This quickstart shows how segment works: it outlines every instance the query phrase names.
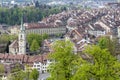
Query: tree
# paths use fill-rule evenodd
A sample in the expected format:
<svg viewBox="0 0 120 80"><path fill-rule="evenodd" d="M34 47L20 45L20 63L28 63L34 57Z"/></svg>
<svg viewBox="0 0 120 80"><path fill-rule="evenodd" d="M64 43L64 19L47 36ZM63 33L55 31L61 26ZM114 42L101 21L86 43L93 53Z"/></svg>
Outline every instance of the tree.
<svg viewBox="0 0 120 80"><path fill-rule="evenodd" d="M15 63L14 66L15 67L11 69L11 73L17 72L22 70L23 69L23 65L19 64L20 63Z"/></svg>
<svg viewBox="0 0 120 80"><path fill-rule="evenodd" d="M42 35L43 40L46 39L48 39L49 38L48 33L47 35L46 33Z"/></svg>
<svg viewBox="0 0 120 80"><path fill-rule="evenodd" d="M5 70L4 65L2 64L0 64L0 74L3 74Z"/></svg>
<svg viewBox="0 0 120 80"><path fill-rule="evenodd" d="M12 36L14 35L3 34L1 35L0 36L0 43L8 43L9 41L17 39L17 36L16 35Z"/></svg>
<svg viewBox="0 0 120 80"><path fill-rule="evenodd" d="M91 55L91 59L88 61L82 64L80 64L79 68L76 72L72 80L120 80L120 64L115 57L111 55L109 51L106 49L102 49L98 46L94 45L92 46L88 46L84 52L88 54L90 57Z"/></svg>
<svg viewBox="0 0 120 80"><path fill-rule="evenodd" d="M114 48L113 40L112 40L108 37L102 37L98 40L98 44L102 50L103 49L107 48L110 49L108 48L113 46Z"/></svg>
<svg viewBox="0 0 120 80"><path fill-rule="evenodd" d="M32 33L27 35L27 40L30 46L32 45L33 40L36 40L39 45L40 47L43 40L48 38L49 37L48 34L38 35L40 34L34 34Z"/></svg>
<svg viewBox="0 0 120 80"><path fill-rule="evenodd" d="M12 73L8 76L8 80L38 80L39 75L39 71L38 73L37 69L30 70L32 69L27 65L26 67L26 71L22 71L22 70Z"/></svg>
<svg viewBox="0 0 120 80"><path fill-rule="evenodd" d="M20 71L18 72L12 73L8 76L8 80L25 80L26 79L26 75L24 71Z"/></svg>
<svg viewBox="0 0 120 80"><path fill-rule="evenodd" d="M50 59L52 59L56 61L50 65L50 74L51 76L47 79L50 80L70 80L73 75L74 70L76 69L77 55L76 56L73 52L73 44L69 41L56 41L53 45L53 51L55 51L51 54L50 55Z"/></svg>
<svg viewBox="0 0 120 80"><path fill-rule="evenodd" d="M27 35L27 40L30 46L32 45L33 40L36 40L40 47L42 40L42 36L38 34L31 34L33 33Z"/></svg>
<svg viewBox="0 0 120 80"><path fill-rule="evenodd" d="M20 23L22 12L24 12L25 20L25 21L29 23L32 22L37 22L43 19L43 16L46 16L44 17L51 15L49 14L53 14L58 13L63 11L58 7L51 7L49 10L48 6L45 5L45 7L40 7L38 0L37 2L36 0L35 5L37 7L29 7L21 8L17 7L11 8L2 8L4 7L0 8L0 23L3 24L14 25L18 24L19 26Z"/></svg>
<svg viewBox="0 0 120 80"><path fill-rule="evenodd" d="M101 49L108 49L108 50L112 55L116 55L116 51L115 53L116 50L115 50L117 42L117 40L116 39L112 39L111 41L110 37L101 37L98 41L98 45L99 45Z"/></svg>
<svg viewBox="0 0 120 80"><path fill-rule="evenodd" d="M13 37L13 35L3 34L1 35L0 36L0 45L4 45L3 46L0 50L1 53L8 52L9 51L8 47L9 49L10 42L18 38L17 37L17 36L14 35Z"/></svg>
<svg viewBox="0 0 120 80"><path fill-rule="evenodd" d="M31 43L30 50L33 51L37 51L39 48L40 47L36 40L33 40L32 45Z"/></svg>
<svg viewBox="0 0 120 80"><path fill-rule="evenodd" d="M30 79L33 80L38 80L39 75L39 71L38 73L37 69L33 69L31 73L30 71Z"/></svg>

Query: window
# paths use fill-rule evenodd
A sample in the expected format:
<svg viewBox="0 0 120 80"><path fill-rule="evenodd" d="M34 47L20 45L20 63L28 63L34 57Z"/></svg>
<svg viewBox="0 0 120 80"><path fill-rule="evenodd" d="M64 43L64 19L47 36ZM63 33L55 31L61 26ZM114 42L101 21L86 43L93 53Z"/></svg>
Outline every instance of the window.
<svg viewBox="0 0 120 80"><path fill-rule="evenodd" d="M36 68L39 70L40 70L40 68Z"/></svg>
<svg viewBox="0 0 120 80"><path fill-rule="evenodd" d="M37 64L39 64L39 62L34 62Z"/></svg>
<svg viewBox="0 0 120 80"><path fill-rule="evenodd" d="M37 67L40 67L40 65L37 65Z"/></svg>
<svg viewBox="0 0 120 80"><path fill-rule="evenodd" d="M22 34L21 37L22 39Z"/></svg>
<svg viewBox="0 0 120 80"><path fill-rule="evenodd" d="M33 66L36 67L36 65Z"/></svg>

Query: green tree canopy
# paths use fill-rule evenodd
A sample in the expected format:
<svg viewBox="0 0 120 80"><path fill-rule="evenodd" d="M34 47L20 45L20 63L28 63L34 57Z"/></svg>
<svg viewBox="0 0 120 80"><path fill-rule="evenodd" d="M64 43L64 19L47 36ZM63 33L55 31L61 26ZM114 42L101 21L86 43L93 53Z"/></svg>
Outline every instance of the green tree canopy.
<svg viewBox="0 0 120 80"><path fill-rule="evenodd" d="M48 39L49 38L48 33L47 35L46 33L42 35L43 39L44 41L44 39Z"/></svg>
<svg viewBox="0 0 120 80"><path fill-rule="evenodd" d="M39 48L40 47L37 41L34 39L30 47L30 50L33 51L37 51Z"/></svg>
<svg viewBox="0 0 120 80"><path fill-rule="evenodd" d="M0 35L0 44L3 43L8 43L9 41L17 39L17 37L18 36L14 35L13 35L4 34Z"/></svg>
<svg viewBox="0 0 120 80"><path fill-rule="evenodd" d="M53 7L49 8L45 7L39 8L32 7L18 8L20 7L12 8L6 8L0 7L0 23L3 24L14 25L18 24L19 25L21 21L21 15L24 14L24 22L30 22L28 23L33 22L37 22L43 19L43 16L46 17L50 15L50 14L54 14L58 13L62 11L59 7Z"/></svg>
<svg viewBox="0 0 120 80"><path fill-rule="evenodd" d="M103 49L99 47L101 46L96 45L92 45L88 46L82 54L85 54L87 58L88 59L83 59L85 58L81 57L81 54L75 55L73 52L73 44L69 41L58 41L53 44L53 50L54 52L50 54L50 58L56 61L50 65L50 74L51 76L47 79L50 80L120 80L120 62L112 55L110 53L107 48Z"/></svg>
<svg viewBox="0 0 120 80"><path fill-rule="evenodd" d="M33 40L36 40L38 43L40 47L41 43L44 39L48 39L49 35L48 37L48 34L42 34L44 35L36 34L30 33L32 34L28 34L27 36L27 40L30 46L32 44Z"/></svg>
<svg viewBox="0 0 120 80"><path fill-rule="evenodd" d="M78 56L73 53L73 44L69 41L58 41L54 43L53 46L53 51L54 51L51 55L50 53L50 58L56 61L54 62L56 63L51 64L50 67L50 74L51 76L47 79L50 80L70 80L73 75L73 73L76 68L75 64L76 66L77 57Z"/></svg>
<svg viewBox="0 0 120 80"><path fill-rule="evenodd" d="M35 40L36 40L40 47L42 40L42 36L38 34L34 34L32 33L27 35L27 40L30 46L32 45L34 39Z"/></svg>
<svg viewBox="0 0 120 80"><path fill-rule="evenodd" d="M33 69L30 73L30 79L33 80L38 80L39 75L39 71L38 73L37 69Z"/></svg>
<svg viewBox="0 0 120 80"><path fill-rule="evenodd" d="M0 64L0 75L4 74L5 70L4 65L2 64Z"/></svg>
<svg viewBox="0 0 120 80"><path fill-rule="evenodd" d="M73 78L73 80L120 80L120 64L115 57L113 57L107 49L102 49L98 46L92 45L94 46L88 46L85 51L85 53L86 53L91 56L91 60L87 61L87 63L81 64L80 64L79 68L76 72Z"/></svg>
<svg viewBox="0 0 120 80"><path fill-rule="evenodd" d="M26 79L26 75L24 71L20 71L18 72L12 73L8 76L8 80L25 80Z"/></svg>
<svg viewBox="0 0 120 80"><path fill-rule="evenodd" d="M15 66L13 67L15 68L11 69L11 73L17 72L22 70L22 68L23 68L21 64L17 63L13 65Z"/></svg>
<svg viewBox="0 0 120 80"><path fill-rule="evenodd" d="M42 34L44 35L36 34L30 33L32 34L28 34L27 36L27 40L30 46L30 50L33 51L34 51L38 50L41 45L41 44L43 40L48 38L49 37L48 34Z"/></svg>
<svg viewBox="0 0 120 80"><path fill-rule="evenodd" d="M112 55L116 55L116 49L117 39L113 38L115 39L110 39L110 37L101 37L98 41L98 45L99 45L101 49L108 49L108 50Z"/></svg>

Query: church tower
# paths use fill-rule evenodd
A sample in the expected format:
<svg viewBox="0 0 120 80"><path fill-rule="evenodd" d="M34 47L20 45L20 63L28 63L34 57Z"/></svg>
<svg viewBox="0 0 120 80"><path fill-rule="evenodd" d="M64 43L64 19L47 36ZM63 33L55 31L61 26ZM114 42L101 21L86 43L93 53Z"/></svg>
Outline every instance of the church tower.
<svg viewBox="0 0 120 80"><path fill-rule="evenodd" d="M19 53L17 54L26 54L26 36L25 27L23 25L23 19L21 19L21 24L20 31L18 37L19 50Z"/></svg>

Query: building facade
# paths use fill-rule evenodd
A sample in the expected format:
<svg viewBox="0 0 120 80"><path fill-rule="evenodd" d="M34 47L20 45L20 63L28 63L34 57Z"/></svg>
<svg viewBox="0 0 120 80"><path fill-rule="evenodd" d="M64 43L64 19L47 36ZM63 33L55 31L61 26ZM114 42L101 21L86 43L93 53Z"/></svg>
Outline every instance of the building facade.
<svg viewBox="0 0 120 80"><path fill-rule="evenodd" d="M43 63L39 61L40 62L34 62L33 64L33 68L37 69L40 73L47 73L49 69L48 70L48 66L53 62L50 60L45 60Z"/></svg>
<svg viewBox="0 0 120 80"><path fill-rule="evenodd" d="M9 47L9 53L16 54L19 52L18 43L18 41L16 39Z"/></svg>
<svg viewBox="0 0 120 80"><path fill-rule="evenodd" d="M16 26L12 26L10 29L10 34L13 35L18 35L20 30L19 27L20 26L14 25Z"/></svg>
<svg viewBox="0 0 120 80"><path fill-rule="evenodd" d="M21 25L20 30L18 36L18 40L13 41L9 46L9 53L14 54L26 54L26 36L25 27L23 26L23 22L21 20Z"/></svg>
<svg viewBox="0 0 120 80"><path fill-rule="evenodd" d="M26 34L32 34L30 33L39 34L45 34L52 35L61 34L65 34L66 32L66 27L65 26L61 26L57 27L53 25L41 23L28 23L24 24L24 25L26 29Z"/></svg>
<svg viewBox="0 0 120 80"><path fill-rule="evenodd" d="M19 46L19 50L18 54L26 54L26 36L25 27L23 27L23 23L21 23L21 26L18 38Z"/></svg>

